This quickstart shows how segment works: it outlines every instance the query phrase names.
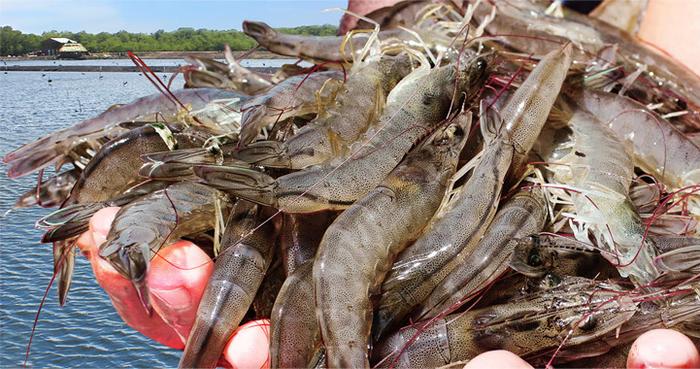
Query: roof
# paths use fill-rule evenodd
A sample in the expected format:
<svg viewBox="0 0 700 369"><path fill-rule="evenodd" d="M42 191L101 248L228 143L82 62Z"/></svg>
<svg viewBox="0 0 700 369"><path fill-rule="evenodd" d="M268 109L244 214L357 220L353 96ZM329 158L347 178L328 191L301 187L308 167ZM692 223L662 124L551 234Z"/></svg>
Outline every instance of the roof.
<svg viewBox="0 0 700 369"><path fill-rule="evenodd" d="M72 40L67 38L58 37L56 38L51 38L49 39L59 43L66 44L77 44L77 41Z"/></svg>
<svg viewBox="0 0 700 369"><path fill-rule="evenodd" d="M87 49L82 45L78 43L71 43L63 45L60 49L59 47L58 52L62 53L69 52L87 52Z"/></svg>

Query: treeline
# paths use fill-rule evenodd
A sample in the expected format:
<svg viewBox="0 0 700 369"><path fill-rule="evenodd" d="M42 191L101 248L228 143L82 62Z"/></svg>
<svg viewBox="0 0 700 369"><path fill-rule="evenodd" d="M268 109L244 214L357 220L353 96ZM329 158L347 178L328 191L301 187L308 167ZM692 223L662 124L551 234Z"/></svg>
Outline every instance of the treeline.
<svg viewBox="0 0 700 369"><path fill-rule="evenodd" d="M79 42L91 52L158 51L220 51L224 49L224 45L228 44L233 50L246 50L255 46L255 41L240 31L234 30L215 30L184 28L180 28L174 31L159 30L153 33L133 33L122 31L115 33L104 32L95 34L84 32L67 32L49 31L40 35L30 34L25 34L9 26L5 26L0 29L0 55L24 55L41 49L41 43L45 40L52 37L65 37ZM319 26L302 26L291 28L278 28L280 32L292 34L328 36L336 34L338 28L329 24Z"/></svg>

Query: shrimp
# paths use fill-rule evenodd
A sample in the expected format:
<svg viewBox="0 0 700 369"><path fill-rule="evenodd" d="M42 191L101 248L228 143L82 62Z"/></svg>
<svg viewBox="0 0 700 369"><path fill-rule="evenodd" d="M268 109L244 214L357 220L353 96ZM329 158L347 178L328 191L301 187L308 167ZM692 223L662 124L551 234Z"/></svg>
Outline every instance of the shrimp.
<svg viewBox="0 0 700 369"><path fill-rule="evenodd" d="M572 133L571 140L555 145L551 154L546 154L545 161L551 164L546 167L553 173L553 182L566 185L573 190L567 196L563 191L553 190L572 204L575 214L571 215L576 226L573 231L576 238L583 242L588 241L590 235L595 239L597 246L609 252L605 256L615 264L623 278L628 276L639 285L645 285L659 276L652 262L657 253L652 240L646 237L645 227L629 197L629 189L634 177L634 165L623 144L610 129L584 109L572 106L562 99L559 105L561 112L553 115L553 119L565 121Z"/></svg>
<svg viewBox="0 0 700 369"><path fill-rule="evenodd" d="M337 93L336 102L328 107L324 113L305 126L291 138L285 142L271 141L256 142L242 149L235 157L257 165L295 169L300 169L313 165L320 164L335 157L347 156L350 145L358 139L364 132L378 120L382 113L387 95L402 78L410 72L411 63L406 56L397 58L384 57L376 61L361 63L355 63L350 71L347 81Z"/></svg>
<svg viewBox="0 0 700 369"><path fill-rule="evenodd" d="M47 180L43 180L38 184L20 196L13 207L18 208L22 208L36 205L47 208L59 206L64 202L69 195L80 174L80 170L76 168L62 172L54 176Z"/></svg>
<svg viewBox="0 0 700 369"><path fill-rule="evenodd" d="M669 105L677 105L676 97L680 95L681 99L694 110L691 120L697 125L698 109L700 105L700 77L682 65L650 48L634 37L604 22L569 11L564 18L545 16L544 7L534 2L522 0L516 1L499 2L495 5L497 17L486 26L487 31L512 47L524 52L539 55L546 53L569 41L573 42L577 47L576 61L610 64L614 60L603 60L595 57L611 44L619 49L619 64L629 73L639 70L649 82L640 87L644 91L655 89L661 100L668 100ZM475 15L476 19L482 19L490 14L491 6L477 8ZM521 37L523 28L529 31L526 37ZM672 90L671 97L667 91Z"/></svg>
<svg viewBox="0 0 700 369"><path fill-rule="evenodd" d="M82 172L73 186L68 197L62 204L62 209L71 205L102 203L120 195L143 180L138 175L141 154L157 151L168 150L168 145L153 126L143 126L142 127L131 130L102 146ZM78 236L87 229L90 212L81 211L80 215L46 233L42 238L42 242L54 242L54 258L68 253L62 247L72 248L73 242L57 242ZM200 140L193 135L176 133L173 135L185 148L200 144L204 140ZM70 281L65 281L61 278L72 276L72 271L65 270L59 273L59 285L70 285ZM73 263L64 263L54 260L54 265L70 268ZM59 292L59 300L64 301L66 297Z"/></svg>
<svg viewBox="0 0 700 369"><path fill-rule="evenodd" d="M575 276L600 279L619 278L617 271L601 254L594 246L568 237L551 234L539 234L515 240L516 244L509 262L509 266L518 273L535 278L540 278L548 274Z"/></svg>
<svg viewBox="0 0 700 369"><path fill-rule="evenodd" d="M377 22L382 30L413 26L419 20L418 16L430 2L428 1L400 1L390 6L380 8L367 14L366 17ZM359 18L356 29L366 29L371 28L371 24ZM339 31L343 34L351 30L341 30ZM344 24L341 20L341 29ZM350 15L344 15L345 18Z"/></svg>
<svg viewBox="0 0 700 369"><path fill-rule="evenodd" d="M585 89L575 100L579 105L589 111L613 133L618 139L626 144L634 159L634 164L648 173L652 174L662 183L672 189L676 189L686 186L700 183L700 147L694 143L690 139L664 119L632 99L614 94L598 91Z"/></svg>
<svg viewBox="0 0 700 369"><path fill-rule="evenodd" d="M212 229L217 218L216 210L216 202L221 204L220 208L227 209L228 197L219 191L204 185L190 182L179 182L134 201L121 208L115 217L105 242L100 246L99 255L111 263L117 271L132 282L145 308L150 311L147 288L145 278L151 258L166 244L183 236Z"/></svg>
<svg viewBox="0 0 700 369"><path fill-rule="evenodd" d="M394 366L403 368L436 367L463 360L468 360L485 351L497 349L504 349L524 357L557 348L568 334L566 346L592 342L621 326L632 317L637 310L638 303L624 295L625 290L613 283L595 281L577 277L568 277L555 287L530 294L502 304L451 315L427 322L419 322L398 331L379 343L373 355L382 367Z"/></svg>
<svg viewBox="0 0 700 369"><path fill-rule="evenodd" d="M226 63L207 58L193 57L185 57L185 60L189 62L194 68L187 68L184 73L185 79L185 88L199 88L206 87L233 90L248 95L256 95L264 92L273 86L270 77L252 71L240 65L234 58L229 46L225 44L224 52Z"/></svg>
<svg viewBox="0 0 700 369"><path fill-rule="evenodd" d="M320 332L314 306L313 260L308 260L296 268L285 281L276 299L271 317L270 351L271 361L271 368L296 368L307 367L316 352L322 344Z"/></svg>
<svg viewBox="0 0 700 369"><path fill-rule="evenodd" d="M700 239L696 238L694 244L682 247L669 251L664 252L656 257L655 264L661 272L672 273L685 273L693 275L700 273Z"/></svg>
<svg viewBox="0 0 700 369"><path fill-rule="evenodd" d="M234 154L238 146L234 143L227 143L222 145L214 145L203 147L199 147L188 149L179 149L145 154L141 155L143 163L138 173L142 177L154 180L173 181L191 180L196 179L193 172L193 166L203 164L218 164L233 165L245 167L251 167L248 163L233 158Z"/></svg>
<svg viewBox="0 0 700 369"><path fill-rule="evenodd" d="M294 214L283 214L282 231L280 237L280 244L283 257L283 266L288 276L281 288L274 303L270 320L271 333L270 341L271 368L291 368L306 367L322 344L318 324L315 313L314 296L314 288L312 276L314 255L325 231L335 218L334 214L326 213L298 215Z"/></svg>
<svg viewBox="0 0 700 369"><path fill-rule="evenodd" d="M342 63L355 58L365 47L367 42L371 42L371 37L364 37L360 34L345 36L306 36L282 34L263 22L245 20L242 25L243 32L257 41L260 45L277 54L295 57L310 60L316 62L337 62ZM377 32L379 40L386 41L392 39L407 40L414 40L413 36L402 30L395 29Z"/></svg>
<svg viewBox="0 0 700 369"><path fill-rule="evenodd" d="M642 334L650 330L659 328L674 329L690 334L694 333L688 326L700 319L700 298L697 294L698 282L687 284L682 284L668 289L665 294L639 294L635 291L627 292L633 300L639 304L637 310L631 318L614 330L608 331L597 339L579 343L569 342L558 351L553 359L552 357L556 348L529 355L525 358L537 368L552 363L560 363L605 354L616 348L623 347L630 344ZM586 324L591 318L587 318L582 323ZM609 306L602 306L604 310ZM600 323L594 320L593 324Z"/></svg>
<svg viewBox="0 0 700 369"><path fill-rule="evenodd" d="M417 316L432 316L427 312L444 311L467 296L472 296L477 292L487 286L507 270L509 259L519 238L541 231L545 224L546 212L546 206L541 189L534 188L530 190L521 190L498 211L488 229L473 250L464 250L468 255L431 293L422 304Z"/></svg>
<svg viewBox="0 0 700 369"><path fill-rule="evenodd" d="M561 86L571 63L571 45L551 53L541 61L511 98L502 110L503 121L498 137L488 132L488 124L481 125L486 141L482 156L468 181L457 190L449 204L439 212L421 237L401 255L382 287L382 293L374 323L379 333L399 322L415 307L426 299L431 292L455 267L465 256L463 249L472 250L491 222L497 209L504 180L511 167L523 162L544 124Z"/></svg>
<svg viewBox="0 0 700 369"><path fill-rule="evenodd" d="M285 272L287 276L291 275L299 266L314 258L316 251L325 231L335 218L335 214L328 212L322 212L324 213L299 215L297 214L283 214L282 225L282 230L280 236L280 249L282 253L283 265Z"/></svg>
<svg viewBox="0 0 700 369"><path fill-rule="evenodd" d="M62 160L70 154L71 150L86 140L105 136L113 138L125 132L123 128L118 127L120 123L141 120L158 121L157 116L175 116L181 108L167 96L159 93L141 98L127 104L111 108L96 117L81 122L73 126L49 134L31 143L25 145L5 155L3 161L9 166L7 174L10 178L20 177ZM174 96L183 104L191 105L193 110L198 110L203 108L209 103L216 100L229 99L242 100L243 96L237 93L215 89L187 89L173 92Z"/></svg>
<svg viewBox="0 0 700 369"><path fill-rule="evenodd" d="M153 181L147 180L132 187L120 194L105 201L95 202L88 202L63 206L59 209L38 220L36 224L36 228L48 229L47 233L42 237L42 243L54 242L75 237L85 232L88 228L90 218L99 210L106 207L117 206L123 206L138 198L167 187L170 183L162 181Z"/></svg>
<svg viewBox="0 0 700 369"><path fill-rule="evenodd" d="M222 244L222 251L216 260L213 273L207 285L196 315L196 319L191 331L179 364L179 368L215 368L227 342L243 318L251 304L271 262L277 233L273 222L264 223L261 227L256 227L265 217L262 207L240 199L234 207L227 223Z"/></svg>
<svg viewBox="0 0 700 369"><path fill-rule="evenodd" d="M122 193L142 180L138 175L141 164L141 155L168 150L168 145L159 133L157 129L150 125L146 125L129 131L106 144L98 151L82 172L64 206L81 203L106 201ZM200 146L204 143L204 137L177 131L172 133L179 146L183 148L190 148Z"/></svg>
<svg viewBox="0 0 700 369"><path fill-rule="evenodd" d="M448 116L454 92L465 95L464 101L469 101L477 92L487 75L487 62L481 58L474 58L470 62L462 63L459 70L452 64L427 71L418 69L401 81L389 95L387 105L377 125L376 130L368 130L361 141L365 143L348 157L281 176L276 179L257 171L239 168L216 166L195 166L195 174L211 185L252 201L268 205L289 213L310 213L325 210L340 210L345 209L380 183L396 166L415 143L436 127Z"/></svg>
<svg viewBox="0 0 700 369"><path fill-rule="evenodd" d="M270 319L276 298L287 276L286 275L280 259L276 258L277 254L273 258L274 263L271 264L259 287L251 305L252 310L254 311L256 319Z"/></svg>
<svg viewBox="0 0 700 369"><path fill-rule="evenodd" d="M337 86L323 88L329 82L334 81L339 82L344 75L339 71L325 71L310 74L291 77L274 86L262 94L255 96L244 104L241 109L243 113L241 120L240 145L248 144L255 139L261 129L274 123L283 121L294 116L301 116L318 112L317 94L324 93L323 99L335 96Z"/></svg>
<svg viewBox="0 0 700 369"><path fill-rule="evenodd" d="M464 145L471 120L458 115L455 123L442 130L438 130L405 158L380 184L339 216L325 233L316 256L313 271L316 301L316 312L326 350L328 366L332 368L369 368L367 348L370 333L372 312L370 296L377 293L386 272L390 269L394 256L419 235L440 204L450 178L456 169L459 154Z"/></svg>

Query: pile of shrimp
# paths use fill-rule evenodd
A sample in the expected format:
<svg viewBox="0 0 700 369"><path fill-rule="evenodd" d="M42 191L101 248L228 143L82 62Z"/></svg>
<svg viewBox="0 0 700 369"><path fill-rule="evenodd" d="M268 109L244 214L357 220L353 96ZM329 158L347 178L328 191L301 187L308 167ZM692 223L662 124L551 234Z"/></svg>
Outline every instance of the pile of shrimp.
<svg viewBox="0 0 700 369"><path fill-rule="evenodd" d="M3 157L12 178L55 167L57 175L41 181L16 203L60 208L36 222L47 231L42 241L52 244L60 304L65 304L73 273L75 243L95 211L108 206L121 206L98 253L134 284L145 310L151 307L145 276L152 258L176 239L194 240L216 263L180 361L180 368L214 368L235 329L250 319L271 318L270 366L274 368L325 367L438 367L462 364L486 350L509 349L534 365L622 366L631 342L644 331L665 326L700 338L700 146L700 78L622 31L596 19L535 3L521 0L495 3L478 1L462 4L407 1L360 18L358 28L338 38L284 35L262 22L244 21L242 30L271 52L315 63L310 68L287 64L272 76L242 68L227 48L226 62L192 58L185 72L186 88L174 91L154 78L160 93L111 108L98 116L29 143Z"/></svg>

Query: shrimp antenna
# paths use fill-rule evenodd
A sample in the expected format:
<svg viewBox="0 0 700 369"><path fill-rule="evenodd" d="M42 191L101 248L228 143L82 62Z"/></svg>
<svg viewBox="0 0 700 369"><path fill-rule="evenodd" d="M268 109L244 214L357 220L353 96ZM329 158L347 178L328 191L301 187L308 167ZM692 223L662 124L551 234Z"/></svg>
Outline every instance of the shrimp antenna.
<svg viewBox="0 0 700 369"><path fill-rule="evenodd" d="M342 8L330 8L322 11L324 12L339 11L350 15L374 25L374 29L371 32L365 45L361 51L357 61L362 61L370 54L376 54L377 49L380 49L381 44L378 35L381 26L374 20ZM354 34L359 32L350 31L346 36L341 45L341 54L342 52L344 55L345 43L354 36ZM376 49L372 47L375 43L377 44ZM353 52L353 61L356 61L355 56ZM369 52L374 49L376 51L372 53Z"/></svg>
<svg viewBox="0 0 700 369"><path fill-rule="evenodd" d="M437 59L436 57L428 47L418 32L415 31L402 26L397 27L407 33L408 33L414 37L415 37L418 42L421 46L426 55L429 57L433 64L433 65L437 65Z"/></svg>

